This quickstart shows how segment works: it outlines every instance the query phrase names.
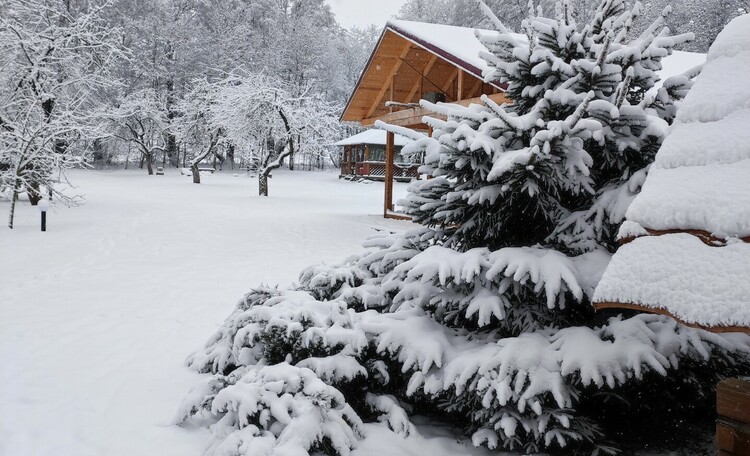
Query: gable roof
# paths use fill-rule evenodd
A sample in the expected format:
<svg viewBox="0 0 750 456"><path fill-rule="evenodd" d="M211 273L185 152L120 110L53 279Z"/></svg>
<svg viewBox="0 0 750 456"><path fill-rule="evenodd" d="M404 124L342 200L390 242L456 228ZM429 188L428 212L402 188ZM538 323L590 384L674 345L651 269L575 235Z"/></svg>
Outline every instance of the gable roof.
<svg viewBox="0 0 750 456"><path fill-rule="evenodd" d="M485 30L439 24L427 23L392 19L387 22L386 28L415 43L472 75L478 78L483 78L483 72L489 68L486 62L479 55L487 50L477 38L475 33L491 34L496 32ZM525 42L526 36L519 35Z"/></svg>
<svg viewBox="0 0 750 456"><path fill-rule="evenodd" d="M391 19L387 24L361 75L340 120L358 122L366 118L376 117L390 111L383 103L389 100L405 103L412 103L419 100L425 92L443 92L455 82L456 73L459 69L466 74L466 86L461 98L471 98L486 93L495 93L504 90L501 84L483 82L483 71L489 67L478 55L486 49L476 37L474 28L469 28ZM392 78L396 82L392 96L388 89ZM487 30L479 30L480 33L497 33Z"/></svg>
<svg viewBox="0 0 750 456"><path fill-rule="evenodd" d="M387 132L384 130L374 129L370 129L342 140L333 145L337 146L358 145L362 144L375 145L386 145L386 138ZM395 134L394 137L394 145L400 147L405 146L413 141L401 135Z"/></svg>
<svg viewBox="0 0 750 456"><path fill-rule="evenodd" d="M627 211L627 219L620 231L620 237L629 241L616 252L595 292L594 301L597 308L630 308L669 315L685 323L718 331L750 331L750 219L750 107L750 33L750 14L734 19L719 35L709 51L706 64L678 111L676 120L658 153L641 191Z"/></svg>

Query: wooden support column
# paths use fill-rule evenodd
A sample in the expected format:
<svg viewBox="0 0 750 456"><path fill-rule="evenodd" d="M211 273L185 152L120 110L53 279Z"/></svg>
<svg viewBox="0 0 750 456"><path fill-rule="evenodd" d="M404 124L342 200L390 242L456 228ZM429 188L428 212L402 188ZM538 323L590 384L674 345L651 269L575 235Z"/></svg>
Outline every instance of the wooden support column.
<svg viewBox="0 0 750 456"><path fill-rule="evenodd" d="M457 79L458 77L457 88L457 92L456 101L460 101L463 100L464 92L464 85L465 73L463 70L459 69Z"/></svg>
<svg viewBox="0 0 750 456"><path fill-rule="evenodd" d="M393 180L394 176L395 140L395 134L389 131L386 137L385 177L384 213L384 217L387 217L389 212L394 210L393 201Z"/></svg>

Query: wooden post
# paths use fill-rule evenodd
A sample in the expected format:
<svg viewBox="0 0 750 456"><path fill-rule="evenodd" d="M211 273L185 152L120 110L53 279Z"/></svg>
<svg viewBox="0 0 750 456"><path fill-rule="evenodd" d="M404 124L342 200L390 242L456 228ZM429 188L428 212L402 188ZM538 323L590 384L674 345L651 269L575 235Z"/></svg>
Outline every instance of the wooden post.
<svg viewBox="0 0 750 456"><path fill-rule="evenodd" d="M385 174L384 216L387 217L388 213L394 209L393 202L393 179L394 175L395 139L394 133L387 131L386 140Z"/></svg>
<svg viewBox="0 0 750 456"><path fill-rule="evenodd" d="M458 68L457 85L457 92L456 101L460 101L463 100L464 88L464 76L465 74L463 70L459 69Z"/></svg>
<svg viewBox="0 0 750 456"><path fill-rule="evenodd" d="M389 101L395 101L394 98L394 86L395 74L391 76L390 87ZM393 112L393 107L390 107L389 112Z"/></svg>
<svg viewBox="0 0 750 456"><path fill-rule="evenodd" d="M716 433L717 455L722 456L737 456L750 454L750 381L737 379L727 379L717 384L717 411L718 415Z"/></svg>

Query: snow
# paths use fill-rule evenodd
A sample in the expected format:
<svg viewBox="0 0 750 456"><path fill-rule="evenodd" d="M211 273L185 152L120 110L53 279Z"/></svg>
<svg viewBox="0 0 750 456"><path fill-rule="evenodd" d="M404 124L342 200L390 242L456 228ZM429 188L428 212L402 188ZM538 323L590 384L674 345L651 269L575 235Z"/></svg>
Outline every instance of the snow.
<svg viewBox="0 0 750 456"><path fill-rule="evenodd" d="M750 235L750 134L747 129L750 117L750 46L750 17L742 16L733 20L719 35L708 54L708 60L677 113L676 121L658 153L641 191L627 211L627 220L620 229L619 238L637 237L633 241L621 247L613 257L595 292L594 302L630 304L666 311L684 322L706 326L750 326L750 291L746 278L750 270L750 245L739 239ZM661 231L705 231L726 241L726 245L709 246L696 236L684 232L649 237L647 229Z"/></svg>
<svg viewBox="0 0 750 456"><path fill-rule="evenodd" d="M387 28L404 37L421 45L425 43L459 60L452 62L476 77L483 79L482 73L491 70L486 61L480 57L480 53L486 53L488 49L478 40L475 32L485 35L494 36L498 32L487 30L428 23L391 19L387 22ZM513 34L514 38L526 42L526 35ZM461 65L462 62L471 66ZM477 68L481 73L475 73Z"/></svg>
<svg viewBox="0 0 750 456"><path fill-rule="evenodd" d="M387 132L379 129L370 129L335 143L336 146L341 146L365 144L380 145L386 145L386 138ZM394 138L394 146L404 146L412 142L410 139L395 133Z"/></svg>
<svg viewBox="0 0 750 456"><path fill-rule="evenodd" d="M667 79L671 77L680 75L696 67L705 63L707 58L706 54L702 53L675 50L669 55L661 60L662 69L656 72L661 80L655 85L658 87Z"/></svg>
<svg viewBox="0 0 750 456"><path fill-rule="evenodd" d="M627 212L627 219L652 230L689 229L706 231L720 237L742 237L750 235L750 158L736 163L728 164L710 164L703 166L685 166L673 169L663 169L652 167L641 192L634 200Z"/></svg>
<svg viewBox="0 0 750 456"><path fill-rule="evenodd" d="M743 109L731 113L726 117L714 122L705 122L675 123L656 156L654 167L659 168L675 168L683 166L700 166L710 164L727 164L750 159L750 109Z"/></svg>
<svg viewBox="0 0 750 456"><path fill-rule="evenodd" d="M182 365L186 355L217 329L236 302L249 288L263 281L286 283L295 280L298 272L311 263L336 261L361 248L361 241L379 230L401 231L411 223L382 219L382 183L362 184L339 180L336 173L275 172L270 182L271 198L257 197L257 180L222 173L206 176L199 186L169 168L164 176L146 176L144 171L73 171L71 180L86 199L84 205L68 209L53 206L48 213L48 232L39 232L39 211L24 202L18 206L16 230L0 229L0 284L0 402L4 405L0 423L0 455L141 456L198 456L206 449L208 430L188 430L171 425L177 407L199 377ZM394 183L397 199L405 192L406 184ZM7 213L9 202L0 199L0 211Z"/></svg>
<svg viewBox="0 0 750 456"><path fill-rule="evenodd" d="M713 60L722 57L732 57L744 51L748 50L748 43L750 43L750 15L740 15L725 26L723 30L719 33L714 42L709 49L708 60Z"/></svg>
<svg viewBox="0 0 750 456"><path fill-rule="evenodd" d="M621 247L611 261L593 298L597 302L631 303L668 311L684 322L706 326L750 326L750 299L745 285L750 274L750 243L735 242L722 247L708 246L696 237L689 234L680 234L641 237Z"/></svg>
<svg viewBox="0 0 750 456"><path fill-rule="evenodd" d="M657 155L641 193L636 197L627 213L627 219L644 228L655 230L703 230L721 237L742 237L750 235L750 133L747 126L750 121L750 59L750 41L744 28L748 18L740 17L733 21L719 36L710 51L707 62L677 113L677 119Z"/></svg>
<svg viewBox="0 0 750 456"><path fill-rule="evenodd" d="M711 54L709 54L710 61L703 69L678 111L677 120L685 123L690 122L708 122L720 120L735 111L750 108L750 80L747 76L750 72L750 42L748 42L747 47L744 51L730 57L719 56L711 60Z"/></svg>

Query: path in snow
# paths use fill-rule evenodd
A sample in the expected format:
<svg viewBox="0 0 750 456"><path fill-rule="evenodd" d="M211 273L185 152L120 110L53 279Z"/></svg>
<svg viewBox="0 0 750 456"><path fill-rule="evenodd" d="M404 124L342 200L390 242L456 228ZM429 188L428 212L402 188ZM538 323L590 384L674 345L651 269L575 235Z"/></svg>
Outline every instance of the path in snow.
<svg viewBox="0 0 750 456"><path fill-rule="evenodd" d="M58 208L48 216L49 232L39 233L37 209L21 204L15 231L0 227L0 455L5 456L188 456L201 454L207 441L207 431L183 429L169 425L180 401L200 377L183 367L182 361L189 352L199 347L231 311L242 294L260 283L292 282L303 267L320 261L333 262L361 250L360 243L378 229L403 230L411 223L382 219L382 183L361 184L338 180L334 173L276 172L270 183L271 198L257 198L257 180L228 174L208 175L200 186L173 171L165 176L146 176L143 171L77 171L70 178L86 196L86 204L73 209ZM8 201L1 201L0 214L7 215ZM396 184L397 193L404 194L405 184Z"/></svg>

